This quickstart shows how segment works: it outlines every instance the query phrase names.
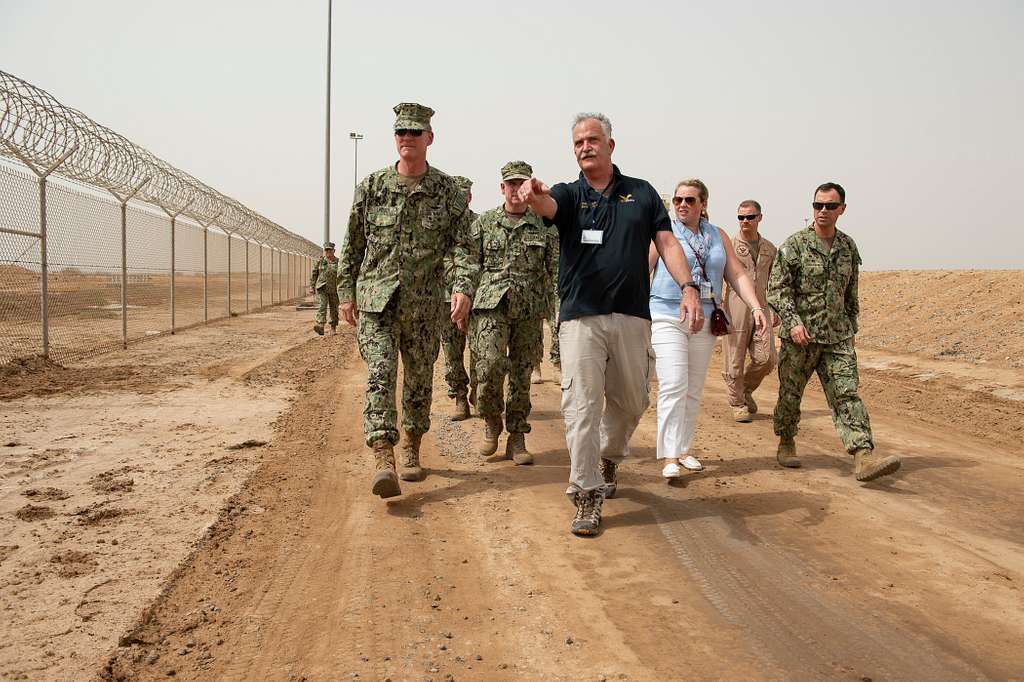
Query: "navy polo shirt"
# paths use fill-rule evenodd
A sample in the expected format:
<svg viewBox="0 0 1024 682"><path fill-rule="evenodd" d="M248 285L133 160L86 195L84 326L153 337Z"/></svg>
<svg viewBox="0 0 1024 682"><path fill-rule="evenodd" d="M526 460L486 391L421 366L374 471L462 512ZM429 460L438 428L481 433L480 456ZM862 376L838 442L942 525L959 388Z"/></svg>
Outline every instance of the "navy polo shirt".
<svg viewBox="0 0 1024 682"><path fill-rule="evenodd" d="M590 187L582 173L576 182L555 184L551 189L551 196L557 203L556 215L545 223L557 226L560 239L558 286L561 303L559 320L566 321L586 316L619 313L650 320L649 296L648 249L657 231L671 231L670 219L659 195L648 181L622 175L617 167L613 165L613 181L604 195ZM582 243L584 229L601 231L601 244Z"/></svg>

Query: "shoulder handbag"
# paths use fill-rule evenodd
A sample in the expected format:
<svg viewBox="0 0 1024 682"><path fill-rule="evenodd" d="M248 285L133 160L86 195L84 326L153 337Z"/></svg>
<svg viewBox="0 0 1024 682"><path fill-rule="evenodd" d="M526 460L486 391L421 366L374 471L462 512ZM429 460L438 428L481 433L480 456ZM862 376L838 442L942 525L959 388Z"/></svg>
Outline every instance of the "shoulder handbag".
<svg viewBox="0 0 1024 682"><path fill-rule="evenodd" d="M724 311L717 305L715 292L712 285L712 292L711 301L713 306L713 310L710 319L710 324L709 329L712 335L717 336L723 336L729 334L729 321ZM694 256L700 266L705 278L707 278L707 270L704 263L695 250L693 250Z"/></svg>

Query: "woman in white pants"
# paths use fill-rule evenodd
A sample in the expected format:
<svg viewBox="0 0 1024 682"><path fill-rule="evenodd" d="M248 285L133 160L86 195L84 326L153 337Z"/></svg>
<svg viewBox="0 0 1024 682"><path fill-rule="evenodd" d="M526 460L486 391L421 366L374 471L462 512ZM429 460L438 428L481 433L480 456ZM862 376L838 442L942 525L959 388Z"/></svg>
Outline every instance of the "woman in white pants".
<svg viewBox="0 0 1024 682"><path fill-rule="evenodd" d="M690 454L707 370L716 340L707 322L696 334L688 332L688 321L680 318L681 290L668 273L652 244L648 261L654 274L651 286L652 345L655 353L659 389L657 409L658 419L657 459L666 461L661 474L668 479L679 477L683 468L695 471L703 470L702 463ZM715 303L723 300L723 278L751 308L758 331L763 331L766 321L751 281L736 257L728 234L705 219L709 191L700 179L688 179L677 184L672 201L672 229L686 254L694 280L686 285L699 289L706 320L710 320Z"/></svg>

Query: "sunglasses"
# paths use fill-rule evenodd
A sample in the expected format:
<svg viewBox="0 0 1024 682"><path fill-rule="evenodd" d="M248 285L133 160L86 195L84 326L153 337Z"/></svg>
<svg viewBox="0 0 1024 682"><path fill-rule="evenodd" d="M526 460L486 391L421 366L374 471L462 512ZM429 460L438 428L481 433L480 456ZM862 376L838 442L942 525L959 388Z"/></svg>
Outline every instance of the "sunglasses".
<svg viewBox="0 0 1024 682"><path fill-rule="evenodd" d="M760 214L751 214L749 215L738 215L737 218L740 221L752 221L759 217Z"/></svg>
<svg viewBox="0 0 1024 682"><path fill-rule="evenodd" d="M838 209L843 204L840 202L812 202L812 207L815 211L819 211L823 209L830 211Z"/></svg>
<svg viewBox="0 0 1024 682"><path fill-rule="evenodd" d="M419 137L423 134L423 130L419 129L396 129L394 132L396 136L402 137L408 135L414 137Z"/></svg>
<svg viewBox="0 0 1024 682"><path fill-rule="evenodd" d="M677 196L672 197L672 203L674 206L678 206L684 202L689 206L692 206L696 204L698 200L696 197L690 196L683 197Z"/></svg>

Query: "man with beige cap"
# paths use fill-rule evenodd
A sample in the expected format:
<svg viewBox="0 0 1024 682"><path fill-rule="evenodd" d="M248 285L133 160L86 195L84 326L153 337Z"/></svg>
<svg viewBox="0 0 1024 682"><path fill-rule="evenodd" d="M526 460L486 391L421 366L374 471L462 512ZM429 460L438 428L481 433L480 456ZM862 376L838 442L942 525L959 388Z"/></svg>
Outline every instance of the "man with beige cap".
<svg viewBox="0 0 1024 682"><path fill-rule="evenodd" d="M394 135L399 161L364 178L356 188L338 275L338 290L342 317L349 325L358 325L357 337L360 353L367 365L368 379L363 413L366 444L372 449L376 472L372 482L372 493L384 498L401 495L393 447L399 443L395 397L399 356L403 366L403 410L400 460L402 480L419 481L425 476L419 460L421 437L430 427L433 369L439 346L438 303L443 285L443 259L453 252L455 273L450 304L452 322L464 328L471 303L475 266L469 259L468 212L465 192L446 174L426 163L427 149L435 138L431 125L432 109L412 102L395 105Z"/></svg>
<svg viewBox="0 0 1024 682"><path fill-rule="evenodd" d="M504 456L519 465L532 464L533 458L525 446L525 434L531 430L528 420L531 411L530 380L531 369L539 361L543 351L542 325L557 277L558 251L554 233L518 196L520 186L532 177L532 167L524 161L511 161L501 168L503 204L482 214L471 227L474 255L480 276L477 283L469 336L475 358L478 382L477 409L486 423L478 454L487 458L495 453L503 426L502 409L508 434ZM508 392L503 401L503 385L508 376Z"/></svg>

